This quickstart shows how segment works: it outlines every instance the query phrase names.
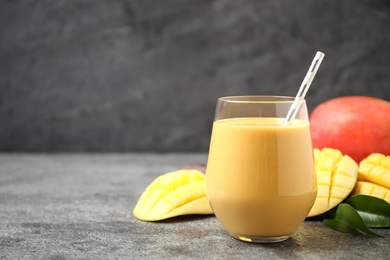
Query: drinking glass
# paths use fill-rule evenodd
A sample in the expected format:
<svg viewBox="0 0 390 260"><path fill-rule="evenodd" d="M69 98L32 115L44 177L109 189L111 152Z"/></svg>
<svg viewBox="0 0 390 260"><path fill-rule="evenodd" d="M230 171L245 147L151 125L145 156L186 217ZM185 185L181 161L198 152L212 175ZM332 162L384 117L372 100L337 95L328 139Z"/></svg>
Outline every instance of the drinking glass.
<svg viewBox="0 0 390 260"><path fill-rule="evenodd" d="M313 153L306 102L302 101L296 117L287 124L282 124L293 102L294 97L270 96L233 96L218 98L212 132L206 174L206 192L216 216L228 233L235 238L250 242L267 243L283 241L296 231L307 216L316 198L317 186Z"/></svg>

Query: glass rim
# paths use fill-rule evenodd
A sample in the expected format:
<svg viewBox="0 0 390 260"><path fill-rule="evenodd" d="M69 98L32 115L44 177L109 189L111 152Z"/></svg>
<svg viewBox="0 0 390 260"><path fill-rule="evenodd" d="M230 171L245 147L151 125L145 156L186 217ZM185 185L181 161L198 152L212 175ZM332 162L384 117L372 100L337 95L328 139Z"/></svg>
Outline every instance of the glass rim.
<svg viewBox="0 0 390 260"><path fill-rule="evenodd" d="M238 95L236 96L227 96L218 98L218 102L222 102L241 103L291 103L294 101L295 97L289 96L267 95ZM300 102L306 102L305 98Z"/></svg>

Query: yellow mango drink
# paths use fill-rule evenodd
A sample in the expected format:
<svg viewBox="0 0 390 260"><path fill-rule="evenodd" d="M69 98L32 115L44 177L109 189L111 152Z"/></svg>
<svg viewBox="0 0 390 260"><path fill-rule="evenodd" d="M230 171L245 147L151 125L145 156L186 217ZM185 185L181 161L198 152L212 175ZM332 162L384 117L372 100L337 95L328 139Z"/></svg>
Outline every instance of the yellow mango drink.
<svg viewBox="0 0 390 260"><path fill-rule="evenodd" d="M223 118L222 114L226 113L226 108L231 113L238 104L226 105L217 108L218 119L214 120L206 174L206 189L209 200L215 214L228 233L238 239L253 242L273 242L282 241L288 238L290 234L294 233L307 216L315 200L317 189L314 160L308 120L302 119L294 119L288 125L283 125L284 118L274 117L243 117L235 115L231 118ZM251 105L245 105L242 114L248 114L252 107L263 112L265 107L273 112L281 109L274 109L283 105L277 103L289 103L290 99L282 100L271 106L251 100ZM271 101L261 101L266 103Z"/></svg>

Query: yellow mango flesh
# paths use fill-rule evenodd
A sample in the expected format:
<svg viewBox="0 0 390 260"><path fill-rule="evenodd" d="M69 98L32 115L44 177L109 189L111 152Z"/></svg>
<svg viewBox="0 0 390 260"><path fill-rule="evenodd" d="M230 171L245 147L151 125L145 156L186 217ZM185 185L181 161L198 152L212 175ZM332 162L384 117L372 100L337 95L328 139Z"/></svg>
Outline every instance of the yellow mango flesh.
<svg viewBox="0 0 390 260"><path fill-rule="evenodd" d="M357 182L353 191L352 192L353 195L360 194L376 197L384 200L390 203L390 189L387 188L370 182L361 181L357 181Z"/></svg>
<svg viewBox="0 0 390 260"><path fill-rule="evenodd" d="M145 190L138 201L133 211L133 215L138 219L145 221L157 221L181 215L194 214L214 214L205 193L205 177L202 172L195 170L179 170L173 172L167 173L156 178Z"/></svg>
<svg viewBox="0 0 390 260"><path fill-rule="evenodd" d="M353 159L346 155L344 157L339 150L325 148L321 151L314 148L314 154L316 167L318 190L315 202L311 210L308 215L308 217L316 216L325 213L343 201L352 191L356 183L358 172L357 174L358 164Z"/></svg>
<svg viewBox="0 0 390 260"><path fill-rule="evenodd" d="M360 162L358 173L358 181L364 181L371 182L390 189L390 156L386 156L382 154L374 153L369 156Z"/></svg>

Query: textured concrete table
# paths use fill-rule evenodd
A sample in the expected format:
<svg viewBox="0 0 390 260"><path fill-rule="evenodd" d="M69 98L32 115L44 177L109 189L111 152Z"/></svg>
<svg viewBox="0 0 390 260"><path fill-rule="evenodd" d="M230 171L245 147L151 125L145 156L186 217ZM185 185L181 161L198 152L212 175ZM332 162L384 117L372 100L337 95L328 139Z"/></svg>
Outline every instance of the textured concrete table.
<svg viewBox="0 0 390 260"><path fill-rule="evenodd" d="M331 230L318 221L305 221L298 231L288 240L278 244L252 244L236 240L227 234L214 216L187 216L156 223L141 222L132 216L132 210L145 187L160 174L181 168L186 163L205 163L207 159L205 154L71 154L48 155L2 154L0 158L0 259L141 259L325 259L389 259L390 247L390 229L375 230L387 237L357 236L341 233Z"/></svg>

